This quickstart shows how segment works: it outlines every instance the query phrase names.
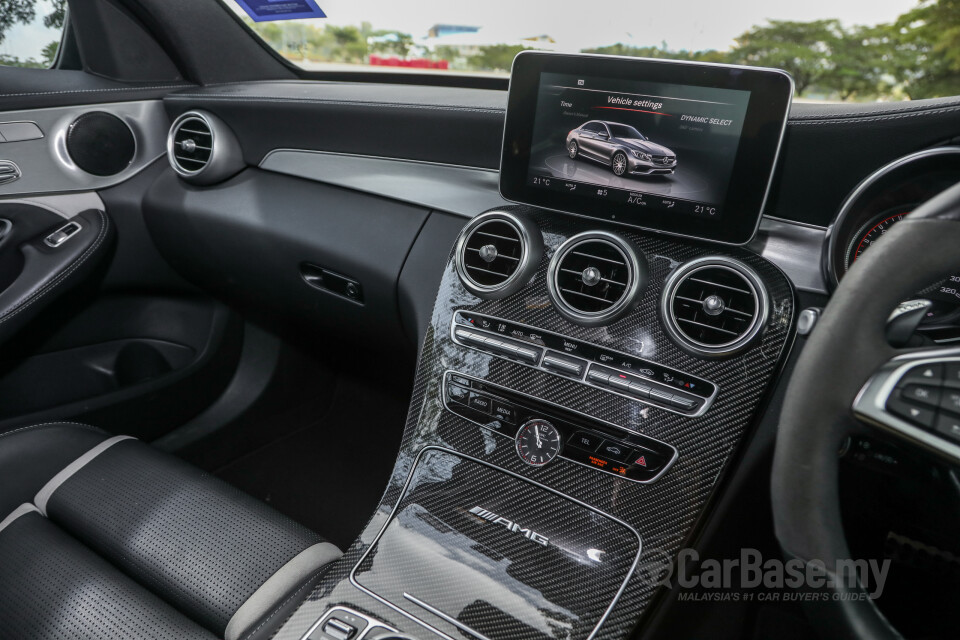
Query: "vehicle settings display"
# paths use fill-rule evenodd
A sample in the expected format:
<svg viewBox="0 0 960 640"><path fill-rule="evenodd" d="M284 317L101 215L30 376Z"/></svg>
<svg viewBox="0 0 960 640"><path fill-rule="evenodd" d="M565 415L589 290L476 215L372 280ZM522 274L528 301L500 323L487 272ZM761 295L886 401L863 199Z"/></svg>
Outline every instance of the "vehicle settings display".
<svg viewBox="0 0 960 640"><path fill-rule="evenodd" d="M720 219L723 214L723 204L735 160L750 92L683 86L609 78L543 73L539 87L527 181L530 186L592 197L632 206L639 218L650 208L678 214Z"/></svg>
<svg viewBox="0 0 960 640"><path fill-rule="evenodd" d="M500 193L508 200L652 230L736 244L747 243L756 232L772 176L793 93L790 75L777 70L633 58L524 52L516 57L512 71L500 173Z"/></svg>

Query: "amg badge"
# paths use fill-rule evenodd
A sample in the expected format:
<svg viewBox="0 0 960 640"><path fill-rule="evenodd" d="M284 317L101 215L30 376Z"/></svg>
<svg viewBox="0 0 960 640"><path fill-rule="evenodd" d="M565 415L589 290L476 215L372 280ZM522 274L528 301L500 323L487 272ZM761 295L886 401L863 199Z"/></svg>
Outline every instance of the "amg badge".
<svg viewBox="0 0 960 640"><path fill-rule="evenodd" d="M521 534L528 539L538 544L545 546L549 546L549 539L546 537L528 528L524 528L519 524L497 514L478 506L470 509L470 513L474 514L485 520L494 524L498 524L503 526L509 531Z"/></svg>

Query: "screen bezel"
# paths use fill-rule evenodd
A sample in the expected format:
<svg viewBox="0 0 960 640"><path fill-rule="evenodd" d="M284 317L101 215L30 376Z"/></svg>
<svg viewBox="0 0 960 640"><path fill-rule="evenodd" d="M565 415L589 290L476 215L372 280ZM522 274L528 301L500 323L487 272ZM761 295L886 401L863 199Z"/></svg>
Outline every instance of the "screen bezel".
<svg viewBox="0 0 960 640"><path fill-rule="evenodd" d="M508 201L670 234L737 245L748 243L756 233L772 179L792 100L794 84L790 75L780 70L738 66L584 54L579 55L524 51L515 58L511 74L500 168L500 194ZM541 74L546 72L591 77L622 78L708 88L730 89L751 92L725 201L717 204L722 206L721 218L715 220L648 209L639 214L636 207L532 187L527 184L533 132Z"/></svg>

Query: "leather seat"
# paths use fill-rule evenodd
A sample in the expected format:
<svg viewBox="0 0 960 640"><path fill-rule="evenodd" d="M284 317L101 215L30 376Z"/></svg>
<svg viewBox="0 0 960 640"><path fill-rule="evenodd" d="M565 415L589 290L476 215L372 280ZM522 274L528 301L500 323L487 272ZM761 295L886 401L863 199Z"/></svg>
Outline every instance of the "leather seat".
<svg viewBox="0 0 960 640"><path fill-rule="evenodd" d="M323 538L212 476L130 437L114 437L94 427L70 423L49 423L0 434L0 638L27 640L35 638L219 638L243 640L269 637L341 552Z"/></svg>

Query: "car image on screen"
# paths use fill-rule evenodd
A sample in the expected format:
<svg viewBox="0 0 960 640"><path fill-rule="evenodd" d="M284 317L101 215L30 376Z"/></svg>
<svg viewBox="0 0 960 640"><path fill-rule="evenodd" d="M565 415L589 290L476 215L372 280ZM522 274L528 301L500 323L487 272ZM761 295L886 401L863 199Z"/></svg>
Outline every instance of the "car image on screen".
<svg viewBox="0 0 960 640"><path fill-rule="evenodd" d="M670 149L651 141L632 126L614 122L594 120L587 122L570 132L566 139L567 155L574 160L581 157L599 162L610 167L615 176L634 175L666 175L673 174L677 165L677 155Z"/></svg>

